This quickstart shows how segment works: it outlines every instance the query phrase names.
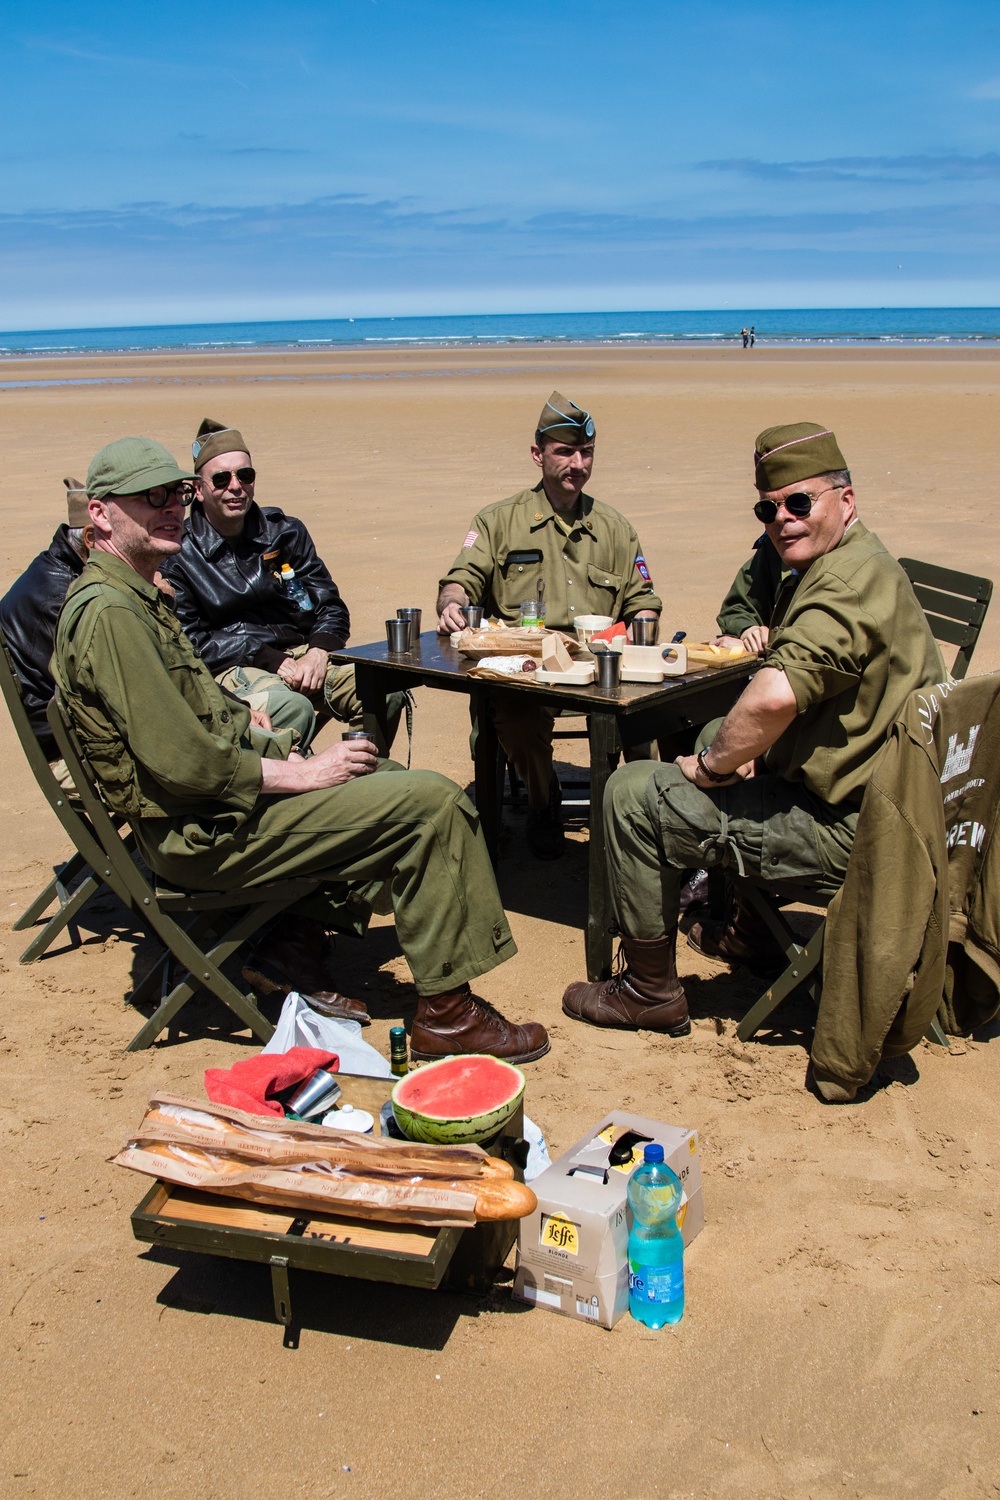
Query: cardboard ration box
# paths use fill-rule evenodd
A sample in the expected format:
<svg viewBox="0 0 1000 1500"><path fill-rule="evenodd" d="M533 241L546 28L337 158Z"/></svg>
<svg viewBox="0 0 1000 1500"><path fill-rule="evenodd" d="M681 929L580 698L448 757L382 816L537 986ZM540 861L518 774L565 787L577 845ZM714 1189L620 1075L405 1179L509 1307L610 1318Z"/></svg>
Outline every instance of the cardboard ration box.
<svg viewBox="0 0 1000 1500"><path fill-rule="evenodd" d="M530 1184L538 1197L538 1208L520 1224L514 1294L523 1300L565 1315L611 1329L628 1308L627 1245L630 1213L626 1195L629 1174L642 1163L645 1143L655 1142L663 1146L665 1160L681 1180L684 1194L678 1220L686 1248L704 1225L698 1132L614 1110Z"/></svg>

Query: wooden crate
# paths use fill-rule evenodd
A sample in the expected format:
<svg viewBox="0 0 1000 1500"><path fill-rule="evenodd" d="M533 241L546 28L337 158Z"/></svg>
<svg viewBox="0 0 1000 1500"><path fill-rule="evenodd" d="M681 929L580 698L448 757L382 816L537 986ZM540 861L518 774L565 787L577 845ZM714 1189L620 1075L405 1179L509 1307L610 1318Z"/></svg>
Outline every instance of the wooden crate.
<svg viewBox="0 0 1000 1500"><path fill-rule="evenodd" d="M130 1216L134 1235L140 1241L188 1251L268 1264L271 1269L275 1316L287 1329L293 1324L288 1272L293 1268L432 1289L445 1285L454 1290L486 1291L495 1279L516 1239L517 1221L434 1228L384 1223L325 1212L257 1204L157 1181ZM343 1100L373 1113L380 1133L379 1111L389 1097L392 1081L339 1075ZM490 1154L511 1159L518 1180L524 1180L516 1146L524 1128L521 1108L500 1134L484 1147Z"/></svg>

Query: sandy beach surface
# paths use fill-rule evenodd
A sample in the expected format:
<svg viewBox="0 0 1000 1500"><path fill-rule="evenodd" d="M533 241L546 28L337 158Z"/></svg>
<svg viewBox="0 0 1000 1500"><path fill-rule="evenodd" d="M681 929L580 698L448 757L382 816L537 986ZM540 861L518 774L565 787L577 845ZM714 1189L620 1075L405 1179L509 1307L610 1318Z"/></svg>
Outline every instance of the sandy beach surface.
<svg viewBox="0 0 1000 1500"><path fill-rule="evenodd" d="M887 1065L856 1105L832 1110L803 1090L810 1010L791 1005L766 1041L740 1045L734 1027L756 991L753 979L680 950L695 1025L688 1040L600 1032L568 1022L559 1008L564 984L584 974L586 832L578 828L563 862L545 867L525 856L521 818L508 816L499 880L520 951L479 989L516 1019L539 1018L552 1030L552 1053L530 1068L526 1106L556 1153L616 1105L700 1131L708 1225L687 1254L688 1310L678 1328L653 1334L627 1317L608 1333L514 1302L506 1282L485 1299L298 1274L294 1291L303 1326L298 1350L283 1349L265 1267L141 1247L128 1224L146 1181L107 1163L155 1088L199 1096L205 1066L226 1066L255 1049L208 1002L188 1008L190 1032L138 1055L122 1052L140 1020L123 998L154 953L109 898L87 908L79 948L60 943L33 967L17 965L26 938L9 925L68 851L4 716L1 731L0 1113L4 1236L1 1495L237 1500L274 1492L285 1500L648 1497L963 1497L1000 1495L1000 1259L998 1237L1000 1042L996 1031ZM1000 556L1000 355L969 350L680 350L554 347L532 349L132 356L1 362L0 589L5 589L63 520L62 475L83 475L96 448L130 432L158 437L182 460L203 415L238 424L252 445L260 499L304 519L352 609L354 642L376 639L396 605L432 603L476 509L535 481L527 450L538 409L554 385L596 415L599 451L590 490L633 520L665 607L664 627L701 639L758 530L751 512L751 450L756 431L777 422L817 419L835 428L855 477L862 517L894 552L994 576ZM380 918L364 943L341 941L342 989L365 996L376 1020L367 1036L385 1050L389 1025L412 1019L414 996L390 921ZM419 690L412 760L469 783L464 698ZM974 671L1000 668L1000 605L982 634Z"/></svg>

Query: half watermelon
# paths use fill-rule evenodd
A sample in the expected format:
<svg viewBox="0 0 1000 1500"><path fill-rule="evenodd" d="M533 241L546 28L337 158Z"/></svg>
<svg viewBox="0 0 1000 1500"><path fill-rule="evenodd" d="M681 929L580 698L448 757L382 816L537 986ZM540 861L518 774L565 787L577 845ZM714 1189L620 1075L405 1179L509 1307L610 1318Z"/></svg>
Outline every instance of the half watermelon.
<svg viewBox="0 0 1000 1500"><path fill-rule="evenodd" d="M400 1128L411 1140L442 1144L465 1144L487 1140L498 1132L514 1114L524 1093L525 1076L510 1064L488 1055L455 1055L420 1067L398 1081L392 1091L393 1112Z"/></svg>

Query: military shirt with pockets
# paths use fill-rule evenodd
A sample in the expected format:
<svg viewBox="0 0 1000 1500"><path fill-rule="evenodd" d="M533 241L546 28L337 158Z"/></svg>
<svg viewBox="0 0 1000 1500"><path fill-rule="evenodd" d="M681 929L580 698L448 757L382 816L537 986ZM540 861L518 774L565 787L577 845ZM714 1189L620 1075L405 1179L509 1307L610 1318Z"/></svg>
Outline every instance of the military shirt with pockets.
<svg viewBox="0 0 1000 1500"><path fill-rule="evenodd" d="M461 584L472 603L483 604L488 615L512 624L519 623L521 602L536 598L540 578L545 580L546 624L552 628L572 630L578 614L601 614L628 621L640 610L661 610L638 538L628 521L612 508L583 493L571 516L554 511L540 484L483 509L474 519L459 555L440 585Z"/></svg>

